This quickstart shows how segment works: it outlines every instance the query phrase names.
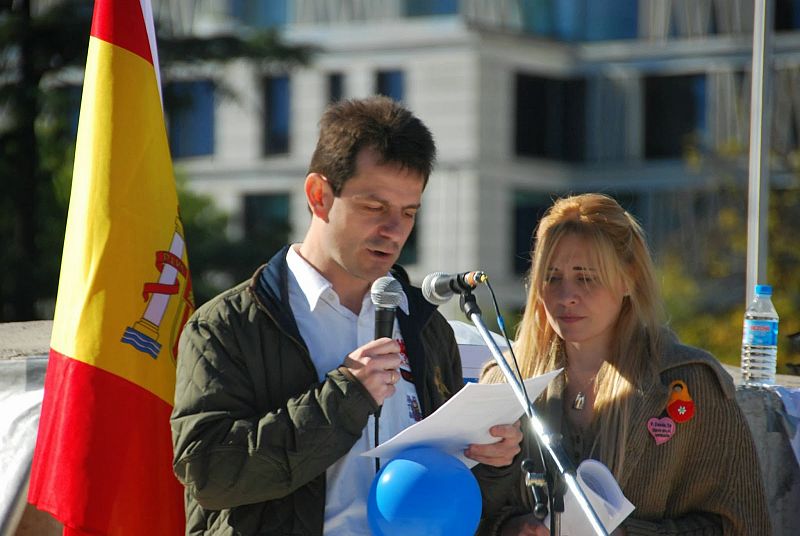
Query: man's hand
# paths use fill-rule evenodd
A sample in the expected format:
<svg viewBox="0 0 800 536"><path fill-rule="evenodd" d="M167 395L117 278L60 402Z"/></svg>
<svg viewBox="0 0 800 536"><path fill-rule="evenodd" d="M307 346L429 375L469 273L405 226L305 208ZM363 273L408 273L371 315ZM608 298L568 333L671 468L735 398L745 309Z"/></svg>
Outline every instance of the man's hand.
<svg viewBox="0 0 800 536"><path fill-rule="evenodd" d="M399 366L401 362L399 343L389 338L381 338L367 343L353 351L345 358L344 365L364 386L378 405L382 405L385 399L393 395L396 389L395 384L400 378Z"/></svg>
<svg viewBox="0 0 800 536"><path fill-rule="evenodd" d="M488 444L471 444L465 451L465 456L481 463L497 467L507 466L513 462L514 458L520 451L520 445L523 435L520 429L520 420L512 424L492 426L489 431L492 436L502 438L499 442Z"/></svg>

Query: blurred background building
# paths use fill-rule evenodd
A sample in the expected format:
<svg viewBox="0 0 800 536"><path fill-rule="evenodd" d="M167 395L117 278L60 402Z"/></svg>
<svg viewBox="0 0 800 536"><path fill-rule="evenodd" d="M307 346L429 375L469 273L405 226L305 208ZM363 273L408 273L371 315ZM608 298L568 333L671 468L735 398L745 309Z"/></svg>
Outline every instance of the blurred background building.
<svg viewBox="0 0 800 536"><path fill-rule="evenodd" d="M599 191L613 195L642 222L655 252L671 325L683 341L709 350L725 363L738 365L744 303L753 0L154 0L169 140L175 164L196 300L200 303L246 276L285 242L301 240L309 218L301 187L317 135L317 122L328 102L382 93L403 102L431 127L439 149L438 165L430 181L416 227L401 259L417 285L429 271L487 270L508 318L524 304L524 281L533 230L552 198L574 192ZM0 235L0 322L52 318L69 196L83 74L92 8L92 0L11 0L0 3ZM767 94L770 155L770 200L768 281L775 287L774 302L780 315L779 372L800 373L800 0L768 0L774 6L771 28L774 34ZM773 391L743 391L737 395L758 441L775 527L789 527L785 534L795 534L797 478L782 422L793 435L792 423ZM51 323L4 324L0 352L5 357L46 355ZM59 525L43 513L25 534L61 533ZM43 364L29 362L23 374L3 376L8 385L24 377L27 391ZM445 313L450 319L463 319L453 299Z"/></svg>
<svg viewBox="0 0 800 536"><path fill-rule="evenodd" d="M173 155L197 304L248 276L286 241L301 241L309 219L302 188L322 112L330 101L384 94L403 102L431 127L439 149L438 164L428 186L416 227L400 259L418 285L430 271L488 271L510 326L524 301L524 280L534 227L553 197L590 190L612 194L642 222L655 253L671 325L686 342L707 348L726 362L738 362L746 279L747 193L753 13L753 0L185 0L153 0L168 134ZM11 238L0 254L0 321L52 318L71 180L73 154L92 0L13 0L0 6L0 176L0 234ZM787 338L800 332L800 148L800 0L768 0L772 8L765 139L770 146L770 195L767 281L775 287L773 299L781 317L779 367L800 366L800 349ZM443 312L451 318L463 319L454 299Z"/></svg>
<svg viewBox="0 0 800 536"><path fill-rule="evenodd" d="M179 88L191 96L192 105L168 118L173 157L192 191L208 195L231 216L229 232L235 235L283 234L287 240L301 240L309 219L301 186L316 139L317 122L325 106L332 101L381 93L403 102L431 127L439 149L438 165L428 185L418 223L401 259L417 284L429 271L487 270L505 307L513 309L525 301L520 281L527 269L532 230L553 197L572 192L601 191L613 195L640 219L658 256L676 231L680 232L687 263L707 247L696 229L704 224L722 179L746 182L753 10L752 0L381 0L241 0L187 2L161 2L156 17L172 31L203 34L272 27L289 43L309 44L317 48L308 65L285 70L248 61L183 73ZM800 128L800 0L775 0L772 146L776 153L772 182L792 182L791 158L796 158ZM233 90L236 98L222 98L212 90L220 81Z"/></svg>

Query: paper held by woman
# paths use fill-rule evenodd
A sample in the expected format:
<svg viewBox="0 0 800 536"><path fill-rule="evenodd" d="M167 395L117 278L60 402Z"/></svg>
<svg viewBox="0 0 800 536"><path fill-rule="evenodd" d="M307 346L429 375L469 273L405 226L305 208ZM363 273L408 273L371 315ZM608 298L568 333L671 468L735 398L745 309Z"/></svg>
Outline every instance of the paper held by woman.
<svg viewBox="0 0 800 536"><path fill-rule="evenodd" d="M586 459L577 468L577 481L608 533L612 532L616 528L633 512L635 506L628 501L608 468L598 460ZM564 498L565 511L562 516L562 536L581 536L594 533L591 524L570 490ZM549 527L549 515L544 522Z"/></svg>

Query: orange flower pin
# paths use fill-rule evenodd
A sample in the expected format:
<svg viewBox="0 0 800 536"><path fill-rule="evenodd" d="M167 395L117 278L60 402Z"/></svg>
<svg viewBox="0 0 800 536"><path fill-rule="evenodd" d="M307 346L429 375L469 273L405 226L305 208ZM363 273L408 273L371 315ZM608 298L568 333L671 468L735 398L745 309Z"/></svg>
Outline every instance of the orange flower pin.
<svg viewBox="0 0 800 536"><path fill-rule="evenodd" d="M681 380L674 380L669 387L670 394L666 409L669 416L677 423L683 423L689 421L694 416L695 410L695 405L691 397L687 385Z"/></svg>

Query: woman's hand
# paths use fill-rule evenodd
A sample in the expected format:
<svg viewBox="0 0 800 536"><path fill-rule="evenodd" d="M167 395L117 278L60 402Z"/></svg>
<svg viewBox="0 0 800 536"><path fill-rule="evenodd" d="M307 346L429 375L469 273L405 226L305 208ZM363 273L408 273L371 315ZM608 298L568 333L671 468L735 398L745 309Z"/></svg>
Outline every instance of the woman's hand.
<svg viewBox="0 0 800 536"><path fill-rule="evenodd" d="M523 515L511 518L503 524L500 532L501 536L549 536L549 529L532 514Z"/></svg>
<svg viewBox="0 0 800 536"><path fill-rule="evenodd" d="M498 442L486 444L472 444L464 451L465 456L481 463L496 467L504 467L509 465L513 462L514 458L520 451L520 443L523 437L521 430L521 421L517 419L516 423L504 425L495 425L489 429L489 433L494 437L501 438Z"/></svg>

